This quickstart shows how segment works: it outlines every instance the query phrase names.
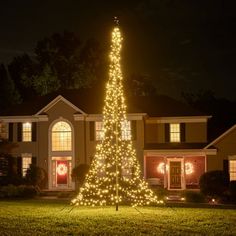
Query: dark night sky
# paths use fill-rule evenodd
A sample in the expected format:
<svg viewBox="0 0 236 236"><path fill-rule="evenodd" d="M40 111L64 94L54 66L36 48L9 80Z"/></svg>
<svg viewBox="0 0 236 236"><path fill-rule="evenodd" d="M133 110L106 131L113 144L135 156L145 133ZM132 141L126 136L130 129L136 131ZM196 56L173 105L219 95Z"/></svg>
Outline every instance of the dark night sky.
<svg viewBox="0 0 236 236"><path fill-rule="evenodd" d="M0 27L1 32L0 43L0 61L7 63L15 56L25 52L33 55L33 49L37 41L56 32L67 30L75 32L83 39L94 37L105 47L110 43L109 38L112 25L112 16L119 15L124 38L123 59L124 76L133 73L138 73L150 76L154 82L159 92L178 97L181 91L196 91L200 89L212 89L217 96L236 99L236 59L236 5L235 1L225 0L145 0L110 1L100 0L95 1L69 0L65 1L55 0L9 0L1 2Z"/></svg>

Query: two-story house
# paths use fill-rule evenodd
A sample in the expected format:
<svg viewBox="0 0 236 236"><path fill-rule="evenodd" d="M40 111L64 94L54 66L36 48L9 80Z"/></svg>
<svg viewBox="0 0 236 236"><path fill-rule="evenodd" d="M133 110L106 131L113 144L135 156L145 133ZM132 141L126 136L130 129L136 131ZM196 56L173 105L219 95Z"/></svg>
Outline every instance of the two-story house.
<svg viewBox="0 0 236 236"><path fill-rule="evenodd" d="M103 97L98 94L89 94L85 91L77 92L71 91L58 95L50 95L12 108L5 114L0 116L0 134L11 142L16 143L17 147L13 148L11 154L18 158L18 170L24 176L31 163L34 163L45 170L48 174L48 181L47 190L75 190L75 185L71 178L72 169L82 163L90 164L94 155L96 144L102 140L102 117ZM170 190L199 189L199 177L208 170L217 169L223 169L223 163L215 164L218 160L216 147L207 146L207 122L210 117L202 114L179 102L164 96L160 96L154 100L143 98L128 102L128 122L125 126L124 139L132 138L143 172L144 176L151 185L159 185Z"/></svg>

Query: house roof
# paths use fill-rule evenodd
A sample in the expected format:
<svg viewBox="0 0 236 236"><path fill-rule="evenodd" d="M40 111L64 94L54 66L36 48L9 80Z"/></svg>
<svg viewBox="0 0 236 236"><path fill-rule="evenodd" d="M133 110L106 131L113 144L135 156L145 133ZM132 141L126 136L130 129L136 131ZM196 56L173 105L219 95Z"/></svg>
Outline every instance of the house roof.
<svg viewBox="0 0 236 236"><path fill-rule="evenodd" d="M236 129L236 124L234 125L219 136L206 146L205 149L207 149L213 147L215 147L213 146L217 143L232 132L233 131Z"/></svg>
<svg viewBox="0 0 236 236"><path fill-rule="evenodd" d="M203 149L206 145L206 143L149 143L144 145L144 150L159 150L166 149L164 150L179 149L191 149L191 150L195 149L200 150L198 149Z"/></svg>
<svg viewBox="0 0 236 236"><path fill-rule="evenodd" d="M59 96L62 97L75 107L78 113L82 112L89 114L101 114L103 109L104 101L104 95L105 93L98 90L84 89L78 90L66 90L40 97L36 97L34 100L25 102L21 104L11 107L0 115L15 116L24 116L37 114L45 108L50 103ZM161 117L194 116L202 116L206 115L196 110L184 103L164 95L157 95L159 96L147 97L130 97L126 98L127 108L127 113L146 113L150 116Z"/></svg>

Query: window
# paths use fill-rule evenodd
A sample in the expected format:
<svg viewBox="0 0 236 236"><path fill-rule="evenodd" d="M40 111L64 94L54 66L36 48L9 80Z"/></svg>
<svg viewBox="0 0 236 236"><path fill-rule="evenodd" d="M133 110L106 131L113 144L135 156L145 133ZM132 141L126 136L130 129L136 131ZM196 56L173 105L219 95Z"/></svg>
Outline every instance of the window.
<svg viewBox="0 0 236 236"><path fill-rule="evenodd" d="M121 124L121 136L122 140L131 140L131 122L129 121L122 121ZM104 138L103 123L102 121L99 121L95 122L95 134L96 140L102 140Z"/></svg>
<svg viewBox="0 0 236 236"><path fill-rule="evenodd" d="M72 147L72 133L71 128L69 124L63 121L60 121L55 124L52 129L52 151L71 151Z"/></svg>
<svg viewBox="0 0 236 236"><path fill-rule="evenodd" d="M28 122L24 123L22 125L22 141L25 142L31 142L32 140L32 124Z"/></svg>
<svg viewBox="0 0 236 236"><path fill-rule="evenodd" d="M23 177L25 177L28 169L29 169L31 164L32 164L32 154L25 153L27 154L22 154L22 173Z"/></svg>
<svg viewBox="0 0 236 236"><path fill-rule="evenodd" d="M170 142L180 142L180 124L170 124Z"/></svg>
<svg viewBox="0 0 236 236"><path fill-rule="evenodd" d="M234 160L229 160L229 171L230 181L236 180L236 159Z"/></svg>
<svg viewBox="0 0 236 236"><path fill-rule="evenodd" d="M96 140L100 141L101 140L102 140L104 136L103 127L103 123L102 121L98 121L96 122L95 123L95 136Z"/></svg>
<svg viewBox="0 0 236 236"><path fill-rule="evenodd" d="M6 123L0 122L0 139L8 139L8 124Z"/></svg>
<svg viewBox="0 0 236 236"><path fill-rule="evenodd" d="M131 140L131 122L126 120L122 122L121 123L121 132L122 140Z"/></svg>

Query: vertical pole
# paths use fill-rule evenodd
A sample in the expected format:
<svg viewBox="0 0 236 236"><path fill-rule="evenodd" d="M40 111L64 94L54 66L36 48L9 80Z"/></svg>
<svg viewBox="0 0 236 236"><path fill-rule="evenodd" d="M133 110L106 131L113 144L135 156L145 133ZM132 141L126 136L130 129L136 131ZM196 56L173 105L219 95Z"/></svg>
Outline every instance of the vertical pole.
<svg viewBox="0 0 236 236"><path fill-rule="evenodd" d="M118 203L119 197L118 182L118 151L117 153L118 147L118 135L117 120L116 123L116 211L118 211Z"/></svg>

